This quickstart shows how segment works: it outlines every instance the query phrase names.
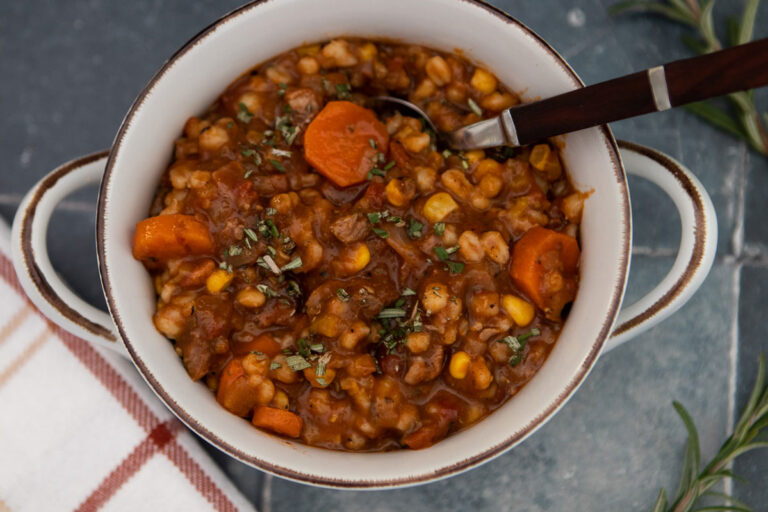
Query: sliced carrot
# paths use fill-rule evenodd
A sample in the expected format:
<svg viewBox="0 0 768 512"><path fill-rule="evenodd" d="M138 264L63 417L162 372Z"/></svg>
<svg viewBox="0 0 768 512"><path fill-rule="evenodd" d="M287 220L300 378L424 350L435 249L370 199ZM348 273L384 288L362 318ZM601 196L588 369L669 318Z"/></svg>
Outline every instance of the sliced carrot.
<svg viewBox="0 0 768 512"><path fill-rule="evenodd" d="M348 101L331 101L323 108L308 126L304 136L305 158L317 171L338 186L344 187L364 182L368 173L377 163L377 155L381 153L386 154L389 142L389 136L385 126L378 120L374 112Z"/></svg>
<svg viewBox="0 0 768 512"><path fill-rule="evenodd" d="M282 349L281 345L275 341L272 335L268 333L263 333L255 337L252 341L233 344L233 352L237 355L245 355L252 352L260 352L272 358L281 353Z"/></svg>
<svg viewBox="0 0 768 512"><path fill-rule="evenodd" d="M173 214L151 217L137 223L133 240L133 254L136 259L143 260L152 258L162 260L180 257L192 254L208 254L213 253L214 245L207 226L190 215Z"/></svg>
<svg viewBox="0 0 768 512"><path fill-rule="evenodd" d="M575 297L577 285L577 270L580 254L578 243L574 238L562 233L537 226L528 231L514 246L510 267L510 275L518 287L540 308L545 312L548 318L558 319L564 306Z"/></svg>
<svg viewBox="0 0 768 512"><path fill-rule="evenodd" d="M221 373L219 380L216 399L225 408L234 414L243 417L247 416L253 408L256 402L256 397L253 386L249 382L248 378L240 360L242 359L234 358L225 367Z"/></svg>
<svg viewBox="0 0 768 512"><path fill-rule="evenodd" d="M255 409L252 421L254 426L267 429L279 434L295 438L300 436L303 425L303 421L298 415L286 410L265 406L259 406Z"/></svg>

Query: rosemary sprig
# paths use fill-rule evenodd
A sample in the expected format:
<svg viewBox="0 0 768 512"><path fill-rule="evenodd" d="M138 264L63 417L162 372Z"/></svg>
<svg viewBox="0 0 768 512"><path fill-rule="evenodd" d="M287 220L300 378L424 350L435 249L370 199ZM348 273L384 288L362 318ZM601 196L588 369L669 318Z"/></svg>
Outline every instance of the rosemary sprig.
<svg viewBox="0 0 768 512"><path fill-rule="evenodd" d="M628 12L638 12L658 14L685 25L697 32L698 37L687 35L683 36L683 42L696 53L703 54L719 50L724 47L717 35L713 20L714 0L682 0L626 0L615 4L608 10L613 14ZM760 114L756 105L753 90L728 94L731 108L728 112L710 100L694 103L683 107L694 114L720 129L745 141L758 152L768 156L768 113ZM761 0L747 0L740 20L730 19L728 29L728 41L731 46L747 43L752 39L756 15Z"/></svg>
<svg viewBox="0 0 768 512"><path fill-rule="evenodd" d="M723 504L696 509L697 511L716 510L750 512L751 508L726 494L708 490L722 480L736 477L728 467L735 458L755 449L768 448L768 439L758 437L768 425L768 386L766 386L766 369L765 358L761 355L759 359L757 378L748 402L732 434L721 447L718 454L701 470L700 453L698 432L690 415L679 402L672 403L689 433L680 484L674 501L669 505L665 489L661 489L652 512L692 512L698 500L703 496L724 500Z"/></svg>

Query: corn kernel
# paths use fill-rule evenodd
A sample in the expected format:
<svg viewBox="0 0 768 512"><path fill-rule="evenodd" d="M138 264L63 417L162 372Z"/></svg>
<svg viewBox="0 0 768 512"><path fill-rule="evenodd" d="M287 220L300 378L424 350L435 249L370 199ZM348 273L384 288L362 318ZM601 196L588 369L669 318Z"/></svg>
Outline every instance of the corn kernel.
<svg viewBox="0 0 768 512"><path fill-rule="evenodd" d="M431 196L426 202L423 209L424 216L432 223L441 221L459 207L450 194L442 191Z"/></svg>
<svg viewBox="0 0 768 512"><path fill-rule="evenodd" d="M369 42L365 44L359 48L359 54L362 61L368 61L374 58L377 54L377 49L374 44Z"/></svg>
<svg viewBox="0 0 768 512"><path fill-rule="evenodd" d="M272 406L281 409L287 410L289 407L289 399L286 393L281 390L277 390L272 400Z"/></svg>
<svg viewBox="0 0 768 512"><path fill-rule="evenodd" d="M464 379L467 375L471 359L467 353L463 351L458 351L452 355L449 365L449 372L452 377L456 379Z"/></svg>
<svg viewBox="0 0 768 512"><path fill-rule="evenodd" d="M548 144L537 144L532 150L529 157L529 162L532 166L541 171L545 171L551 150Z"/></svg>
<svg viewBox="0 0 768 512"><path fill-rule="evenodd" d="M340 272L346 275L351 275L364 269L369 263L371 258L368 246L363 242L359 242L350 245L341 253L335 265Z"/></svg>
<svg viewBox="0 0 768 512"><path fill-rule="evenodd" d="M396 178L389 181L385 189L385 193L388 200L391 204L397 207L405 206L408 202L408 199L403 192L402 181Z"/></svg>
<svg viewBox="0 0 768 512"><path fill-rule="evenodd" d="M464 153L464 155L469 165L471 165L483 159L485 155L483 150L478 149L476 150L471 150Z"/></svg>
<svg viewBox="0 0 768 512"><path fill-rule="evenodd" d="M228 273L224 270L218 269L209 276L206 281L206 287L209 292L214 294L222 291L231 283L234 278L234 274Z"/></svg>
<svg viewBox="0 0 768 512"><path fill-rule="evenodd" d="M479 68L475 70L470 82L470 85L477 90L485 94L489 94L496 90L497 84L497 80L494 75L485 70Z"/></svg>
<svg viewBox="0 0 768 512"><path fill-rule="evenodd" d="M502 299L502 306L512 319L517 325L523 327L531 323L535 315L535 311L533 305L523 299L513 295L504 295Z"/></svg>

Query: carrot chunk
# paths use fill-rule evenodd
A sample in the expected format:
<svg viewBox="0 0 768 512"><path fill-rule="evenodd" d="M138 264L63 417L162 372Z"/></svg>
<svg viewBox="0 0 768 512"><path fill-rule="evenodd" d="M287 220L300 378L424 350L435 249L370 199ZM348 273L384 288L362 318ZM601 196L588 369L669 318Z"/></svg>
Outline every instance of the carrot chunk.
<svg viewBox="0 0 768 512"><path fill-rule="evenodd" d="M212 238L206 225L189 215L174 214L151 217L137 223L133 240L133 257L139 260L152 259L165 260L193 254L208 254L213 252L214 246Z"/></svg>
<svg viewBox="0 0 768 512"><path fill-rule="evenodd" d="M225 408L237 416L246 417L255 405L254 388L249 384L247 376L240 359L232 359L225 367L221 373L219 380L216 398L219 403Z"/></svg>
<svg viewBox="0 0 768 512"><path fill-rule="evenodd" d="M537 226L528 231L514 246L510 267L510 274L516 285L551 319L559 319L563 307L574 299L577 287L577 270L580 254L578 243L574 238L562 233Z"/></svg>
<svg viewBox="0 0 768 512"><path fill-rule="evenodd" d="M368 172L375 166L378 153L387 154L389 138L386 128L377 118L374 112L347 101L331 101L323 108L308 126L304 136L305 158L317 171L338 186L343 187L365 182Z"/></svg>
<svg viewBox="0 0 768 512"><path fill-rule="evenodd" d="M303 426L303 421L298 415L286 410L265 406L259 406L255 409L252 421L254 426L267 429L279 434L295 438L299 437Z"/></svg>
<svg viewBox="0 0 768 512"><path fill-rule="evenodd" d="M235 355L245 355L252 352L259 352L265 354L271 358L276 356L282 352L282 347L274 338L270 333L263 333L255 337L252 341L238 343L234 343L232 348Z"/></svg>

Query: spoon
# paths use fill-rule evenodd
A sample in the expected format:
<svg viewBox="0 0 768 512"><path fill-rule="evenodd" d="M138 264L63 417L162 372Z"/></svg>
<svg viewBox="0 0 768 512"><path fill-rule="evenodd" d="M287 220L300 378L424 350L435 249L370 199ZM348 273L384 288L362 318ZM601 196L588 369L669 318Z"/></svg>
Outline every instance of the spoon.
<svg viewBox="0 0 768 512"><path fill-rule="evenodd" d="M680 60L541 100L512 107L497 116L448 132L440 132L426 113L416 105L400 98L385 96L370 98L373 102L381 104L393 103L418 113L451 148L462 150L494 147L503 145L513 147L528 145L550 137L674 107L734 92L768 85L768 38L742 45L692 58Z"/></svg>

